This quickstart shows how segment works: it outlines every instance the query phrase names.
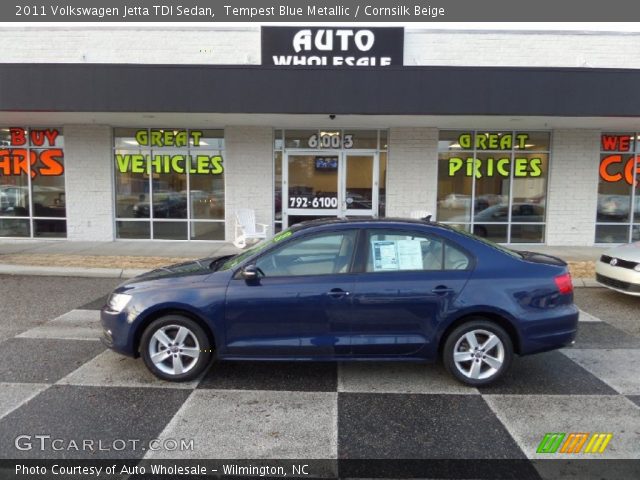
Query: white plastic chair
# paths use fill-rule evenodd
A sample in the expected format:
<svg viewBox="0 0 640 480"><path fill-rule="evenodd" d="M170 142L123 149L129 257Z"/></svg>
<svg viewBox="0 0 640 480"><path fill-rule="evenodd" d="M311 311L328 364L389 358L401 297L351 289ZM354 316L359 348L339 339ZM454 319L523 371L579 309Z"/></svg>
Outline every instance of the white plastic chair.
<svg viewBox="0 0 640 480"><path fill-rule="evenodd" d="M234 245L238 248L246 248L248 240L254 241L258 241L266 238L268 225L260 223L256 223L255 211L252 209L238 209L235 213L236 221Z"/></svg>
<svg viewBox="0 0 640 480"><path fill-rule="evenodd" d="M410 218L415 219L423 219L428 217L430 218L432 217L432 213L426 210L415 210L410 212Z"/></svg>

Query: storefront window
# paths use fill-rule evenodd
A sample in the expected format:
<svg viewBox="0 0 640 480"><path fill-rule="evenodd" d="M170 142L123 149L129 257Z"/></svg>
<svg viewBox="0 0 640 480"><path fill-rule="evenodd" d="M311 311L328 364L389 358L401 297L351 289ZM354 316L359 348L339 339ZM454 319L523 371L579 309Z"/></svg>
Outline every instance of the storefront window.
<svg viewBox="0 0 640 480"><path fill-rule="evenodd" d="M66 209L64 163L64 142L61 129L55 128L0 128L0 237L66 237Z"/></svg>
<svg viewBox="0 0 640 480"><path fill-rule="evenodd" d="M224 148L223 130L151 129L116 129L114 137L114 151L116 195L116 230L118 238L136 239L145 238L173 240L224 240L225 200L223 152Z"/></svg>
<svg viewBox="0 0 640 480"><path fill-rule="evenodd" d="M596 243L625 243L632 241L640 240L640 189L638 185L640 181L640 133L621 132L623 133L604 133L601 137L601 144L597 209L596 218Z"/></svg>
<svg viewBox="0 0 640 480"><path fill-rule="evenodd" d="M437 219L442 222L455 225L464 230L500 243L543 243L545 238L546 198L550 136L548 132L494 131L460 131L440 131L438 166L438 196Z"/></svg>

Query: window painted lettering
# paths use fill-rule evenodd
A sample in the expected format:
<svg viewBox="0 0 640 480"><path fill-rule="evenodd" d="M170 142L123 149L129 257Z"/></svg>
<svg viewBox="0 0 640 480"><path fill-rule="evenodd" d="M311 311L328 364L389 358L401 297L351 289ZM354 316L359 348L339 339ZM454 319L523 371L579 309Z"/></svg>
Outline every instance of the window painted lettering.
<svg viewBox="0 0 640 480"><path fill-rule="evenodd" d="M223 158L219 155L210 156L208 155L166 155L158 154L154 155L144 154L124 154L116 153L116 165L120 173L144 173L148 174L155 173L184 173L188 170L192 174L208 174L217 175L224 173Z"/></svg>
<svg viewBox="0 0 640 480"><path fill-rule="evenodd" d="M511 161L510 157L495 158L491 157L483 159L469 157L465 158L459 157L451 157L449 160L449 176L462 175L468 177L474 176L478 178L498 176L509 177ZM515 157L513 161L514 177L538 177L542 175L542 159L537 158Z"/></svg>
<svg viewBox="0 0 640 480"><path fill-rule="evenodd" d="M607 183L615 183L623 180L630 185L636 185L640 182L633 180L636 175L640 180L640 155L630 156L624 156L620 154L614 154L602 158L599 169L600 178Z"/></svg>
<svg viewBox="0 0 640 480"><path fill-rule="evenodd" d="M199 146L202 133L201 131L192 130L188 132L185 130L158 130L152 129L149 133L146 129L137 131L135 135L135 139L140 146L165 147L187 147L189 144L189 139L193 139L193 146Z"/></svg>
<svg viewBox="0 0 640 480"><path fill-rule="evenodd" d="M629 135L601 135L601 142L602 150L607 151L617 151L626 152L630 151L631 147L631 143L632 137Z"/></svg>
<svg viewBox="0 0 640 480"><path fill-rule="evenodd" d="M473 145L471 133L466 133L459 136L459 144L461 148L468 149L487 150L510 150L516 147L522 149L526 148L526 143L529 137L529 134L488 134L490 133L482 134L478 133L475 137L475 145Z"/></svg>
<svg viewBox="0 0 640 480"><path fill-rule="evenodd" d="M63 156L63 149L49 149L40 151L23 149L0 149L0 176L17 176L30 173L31 179L40 176L59 176L64 173Z"/></svg>

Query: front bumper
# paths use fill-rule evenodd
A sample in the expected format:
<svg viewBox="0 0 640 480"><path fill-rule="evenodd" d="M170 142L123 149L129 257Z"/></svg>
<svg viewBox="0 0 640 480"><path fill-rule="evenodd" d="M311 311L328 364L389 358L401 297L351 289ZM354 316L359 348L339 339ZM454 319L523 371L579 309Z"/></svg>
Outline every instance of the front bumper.
<svg viewBox="0 0 640 480"><path fill-rule="evenodd" d="M623 293L631 295L640 296L640 272L637 272L633 269L610 265L601 261L596 261L596 281L600 284L606 287L617 291Z"/></svg>
<svg viewBox="0 0 640 480"><path fill-rule="evenodd" d="M101 322L103 330L102 335L100 340L106 347L119 353L127 356L136 357L138 353L135 348L134 330L132 325L127 320L127 315L125 311L118 313L108 310L106 307L101 310Z"/></svg>

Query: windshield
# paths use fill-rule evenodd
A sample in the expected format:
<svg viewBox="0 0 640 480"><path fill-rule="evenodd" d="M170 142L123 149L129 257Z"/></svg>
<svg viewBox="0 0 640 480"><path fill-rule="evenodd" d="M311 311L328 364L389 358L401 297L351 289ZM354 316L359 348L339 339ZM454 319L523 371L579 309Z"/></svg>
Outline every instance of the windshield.
<svg viewBox="0 0 640 480"><path fill-rule="evenodd" d="M215 271L221 271L233 268L241 263L246 259L285 239L292 235L295 229L296 228L292 227L279 233L270 239L264 240L247 250L239 254L234 256L223 263Z"/></svg>
<svg viewBox="0 0 640 480"><path fill-rule="evenodd" d="M514 257L519 258L524 258L524 256L519 252L510 249L485 238L475 235L464 230L451 225L445 225L439 224L444 227L448 228L456 232L465 236L473 239L502 252Z"/></svg>

